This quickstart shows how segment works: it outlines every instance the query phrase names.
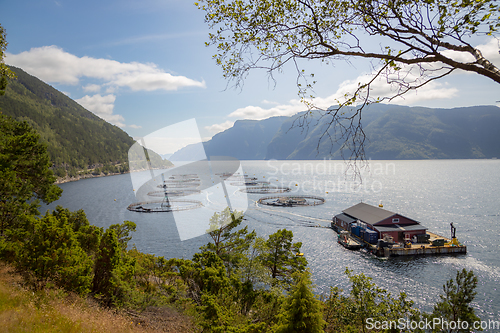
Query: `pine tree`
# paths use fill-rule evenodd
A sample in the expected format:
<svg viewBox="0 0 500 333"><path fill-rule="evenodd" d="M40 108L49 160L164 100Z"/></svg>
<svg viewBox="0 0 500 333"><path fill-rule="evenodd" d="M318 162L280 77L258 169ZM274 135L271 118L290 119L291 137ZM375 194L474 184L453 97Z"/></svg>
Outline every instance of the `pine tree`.
<svg viewBox="0 0 500 333"><path fill-rule="evenodd" d="M307 265L307 261L304 257L295 255L300 252L300 249L303 243L299 242L293 243L293 232L285 229L280 229L275 233L270 235L266 243L266 247L265 252L261 254L261 259L264 266L267 267L273 280L272 281L273 286L282 285L286 287L289 286L292 280L292 273L304 271Z"/></svg>
<svg viewBox="0 0 500 333"><path fill-rule="evenodd" d="M471 269L471 272L464 269L461 271L457 271L455 282L451 278L443 287L444 295L440 295L441 301L436 304L432 313L432 317L441 319L449 323L453 322L457 323L459 321L468 323L468 329L456 329L446 328L444 325L439 332L472 332L473 323L480 320L476 315L471 304L476 294L475 290L478 280Z"/></svg>
<svg viewBox="0 0 500 333"><path fill-rule="evenodd" d="M323 310L320 301L316 299L311 289L310 273L307 270L306 272L293 274L297 282L292 289L290 294L285 302L281 316L280 324L276 332L279 333L324 333L323 329L326 323L323 318Z"/></svg>

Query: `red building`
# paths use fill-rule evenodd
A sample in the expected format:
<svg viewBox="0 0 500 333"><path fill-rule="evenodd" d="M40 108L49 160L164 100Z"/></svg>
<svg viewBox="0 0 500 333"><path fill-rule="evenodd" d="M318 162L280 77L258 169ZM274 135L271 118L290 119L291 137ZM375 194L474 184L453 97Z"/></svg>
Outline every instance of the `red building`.
<svg viewBox="0 0 500 333"><path fill-rule="evenodd" d="M349 231L356 225L360 225L365 228L377 231L379 238L384 238L385 235L389 235L397 242L401 242L407 239L411 239L414 235L425 234L427 229L418 222L397 213L391 212L382 208L369 205L362 202L344 210L342 214L338 214L333 218L333 222L336 226Z"/></svg>

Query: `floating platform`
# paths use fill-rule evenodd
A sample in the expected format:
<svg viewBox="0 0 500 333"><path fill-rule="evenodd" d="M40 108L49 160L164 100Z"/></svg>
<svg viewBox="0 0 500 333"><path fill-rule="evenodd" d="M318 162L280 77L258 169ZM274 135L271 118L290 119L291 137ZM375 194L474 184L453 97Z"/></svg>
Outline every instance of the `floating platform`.
<svg viewBox="0 0 500 333"><path fill-rule="evenodd" d="M388 257L403 256L428 255L455 254L463 254L467 253L467 247L459 243L456 239L452 240L428 231L427 232L429 236L429 243L413 243L405 245L403 244L393 245L391 249L387 247L382 249L376 247L377 255L380 256ZM432 245L434 244L444 244L442 245Z"/></svg>
<svg viewBox="0 0 500 333"><path fill-rule="evenodd" d="M427 246L428 244L423 245L417 244L412 244L412 246L408 248L395 247L391 248L386 248L382 249L384 252L376 255L387 257L404 256L427 255L455 254L461 253L464 254L468 251L467 250L465 245L453 246L446 245L442 246Z"/></svg>
<svg viewBox="0 0 500 333"><path fill-rule="evenodd" d="M452 240L428 231L426 232L429 236L429 243L407 243L406 245L403 243L394 243L387 247L381 248L374 244L371 244L339 227L332 223L332 229L339 233L347 232L351 238L364 244L364 248L369 252L381 257L413 256L420 255L433 255L456 254L463 254L467 253L467 246L459 243L456 238ZM435 244L440 244L440 243L444 245L432 245Z"/></svg>

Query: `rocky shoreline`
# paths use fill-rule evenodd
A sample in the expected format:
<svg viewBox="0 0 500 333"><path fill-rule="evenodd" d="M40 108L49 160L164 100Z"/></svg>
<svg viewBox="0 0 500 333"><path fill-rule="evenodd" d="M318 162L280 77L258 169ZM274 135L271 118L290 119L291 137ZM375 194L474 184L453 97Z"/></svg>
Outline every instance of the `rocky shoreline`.
<svg viewBox="0 0 500 333"><path fill-rule="evenodd" d="M119 173L110 173L106 174L102 173L98 175L90 174L84 174L73 177L65 176L67 177L58 177L55 183L56 184L61 184L90 178L97 178L102 177L111 176L130 173L130 171L125 171L127 172Z"/></svg>

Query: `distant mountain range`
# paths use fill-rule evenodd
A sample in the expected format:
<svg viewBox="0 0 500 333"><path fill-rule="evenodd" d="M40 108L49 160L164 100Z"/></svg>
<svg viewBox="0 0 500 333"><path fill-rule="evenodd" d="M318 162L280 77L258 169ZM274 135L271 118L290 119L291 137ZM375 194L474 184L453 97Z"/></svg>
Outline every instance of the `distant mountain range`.
<svg viewBox="0 0 500 333"><path fill-rule="evenodd" d="M126 132L98 117L67 96L35 77L16 67L9 67L17 74L17 79L10 80L5 95L0 96L0 112L21 121L25 120L41 135L41 141L45 142L56 174L60 177L64 177L67 173L73 176L80 170L101 168L98 172L123 172L128 170L128 151L135 142ZM148 155L155 166L171 166L170 161L165 161L153 151ZM138 156L143 153L134 151Z"/></svg>
<svg viewBox="0 0 500 333"><path fill-rule="evenodd" d="M366 158L377 159L460 159L500 157L500 108L495 106L480 106L446 109L439 109L378 104L373 104L363 110L362 125L367 138L365 145ZM293 121L302 114L290 117L276 117L258 121L254 120L246 120L236 121L233 127L215 135L212 139L204 143L206 156L230 156L243 160L276 159L280 160L341 159L340 146L325 139L318 147L319 140L328 119L313 118L308 129L292 127ZM191 145L178 151L169 158L173 161L190 160L197 159L195 146ZM333 129L328 132L333 135Z"/></svg>

